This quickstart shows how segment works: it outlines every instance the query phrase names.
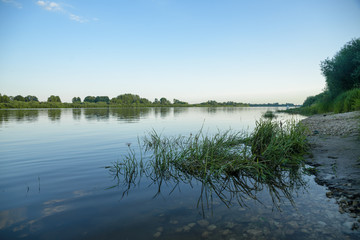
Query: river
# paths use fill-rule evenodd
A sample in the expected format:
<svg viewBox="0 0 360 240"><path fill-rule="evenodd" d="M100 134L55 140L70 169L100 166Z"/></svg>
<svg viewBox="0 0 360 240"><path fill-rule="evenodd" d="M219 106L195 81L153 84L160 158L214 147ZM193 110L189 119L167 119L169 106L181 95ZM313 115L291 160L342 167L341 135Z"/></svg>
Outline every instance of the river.
<svg viewBox="0 0 360 240"><path fill-rule="evenodd" d="M228 130L250 132L254 129L256 121L268 110L276 111L276 108L198 108L132 108L110 109L54 109L0 110L0 239L7 239L357 239L360 235L348 229L345 223L352 221L348 215L339 213L335 200L326 197L326 187L315 184L313 176L303 174L298 179L287 186L260 186L254 193L256 199L240 191L235 192L232 184L232 192L223 189L226 202L218 196L215 188L204 184L196 179L180 182L170 178L161 179L161 182L144 176L130 185L112 171L113 164L124 158L131 148L136 148L140 139L152 131L168 136L189 135L200 131L209 135ZM277 120L293 119L300 120L303 116L279 114Z"/></svg>

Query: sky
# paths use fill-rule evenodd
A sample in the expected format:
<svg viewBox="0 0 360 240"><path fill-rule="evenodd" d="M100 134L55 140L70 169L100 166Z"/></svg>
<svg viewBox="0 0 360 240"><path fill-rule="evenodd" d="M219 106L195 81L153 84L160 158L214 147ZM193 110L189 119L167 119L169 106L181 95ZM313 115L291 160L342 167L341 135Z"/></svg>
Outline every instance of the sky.
<svg viewBox="0 0 360 240"><path fill-rule="evenodd" d="M23 95L34 95L44 102L51 95L58 95L63 102L71 102L72 97L101 96L115 97L125 93L137 94L152 101L156 98L177 99L191 103L200 103L208 100L253 103L288 103L302 104L306 97L320 93L326 85L320 69L320 62L335 55L349 40L360 37L360 0L252 0L106 0L59 0L49 1L27 0L0 0L0 93L10 96Z"/></svg>

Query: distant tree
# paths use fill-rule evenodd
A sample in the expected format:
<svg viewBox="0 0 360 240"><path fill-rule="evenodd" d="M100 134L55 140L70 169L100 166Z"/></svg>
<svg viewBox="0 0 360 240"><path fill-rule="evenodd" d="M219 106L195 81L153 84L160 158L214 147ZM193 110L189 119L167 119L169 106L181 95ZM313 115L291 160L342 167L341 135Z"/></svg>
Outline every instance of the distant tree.
<svg viewBox="0 0 360 240"><path fill-rule="evenodd" d="M209 100L209 102L208 100L206 104L211 106L215 106L220 104L214 100Z"/></svg>
<svg viewBox="0 0 360 240"><path fill-rule="evenodd" d="M81 103L81 98L79 97L76 97L72 98L72 103Z"/></svg>
<svg viewBox="0 0 360 240"><path fill-rule="evenodd" d="M321 70L326 79L327 89L332 97L335 97L341 93L348 90L355 88L360 88L360 38L352 40L346 44L344 46L340 51L336 53L332 59L327 58L327 59L321 62Z"/></svg>
<svg viewBox="0 0 360 240"><path fill-rule="evenodd" d="M6 95L1 95L0 93L0 103L9 103L10 102L10 98Z"/></svg>
<svg viewBox="0 0 360 240"><path fill-rule="evenodd" d="M160 99L160 104L163 105L169 105L172 103L164 97L163 97L161 98Z"/></svg>
<svg viewBox="0 0 360 240"><path fill-rule="evenodd" d="M25 97L25 102L30 102L34 101L35 102L39 102L38 98L35 96L34 96L29 95Z"/></svg>
<svg viewBox="0 0 360 240"><path fill-rule="evenodd" d="M127 93L128 94L123 94L118 96L115 98L113 98L111 102L117 104L131 105L132 104L140 104L141 100L141 99L138 95Z"/></svg>
<svg viewBox="0 0 360 240"><path fill-rule="evenodd" d="M87 96L84 98L84 102L93 103L95 103L95 97L93 96Z"/></svg>
<svg viewBox="0 0 360 240"><path fill-rule="evenodd" d="M227 101L229 102L224 102L224 105L229 106L235 106L238 104L232 101Z"/></svg>
<svg viewBox="0 0 360 240"><path fill-rule="evenodd" d="M14 97L14 100L19 101L20 101L24 102L25 100L25 98L23 96L19 95L18 95Z"/></svg>
<svg viewBox="0 0 360 240"><path fill-rule="evenodd" d="M105 96L97 96L95 99L95 103L100 102L104 102L109 103L110 101L109 97Z"/></svg>
<svg viewBox="0 0 360 240"><path fill-rule="evenodd" d="M177 99L173 99L173 104L184 105L189 104L186 102L184 102Z"/></svg>
<svg viewBox="0 0 360 240"><path fill-rule="evenodd" d="M145 98L140 98L140 103L142 104L146 104L147 105L151 104L151 101Z"/></svg>
<svg viewBox="0 0 360 240"><path fill-rule="evenodd" d="M159 104L160 103L158 99L159 98L155 98L154 100L154 104Z"/></svg>
<svg viewBox="0 0 360 240"><path fill-rule="evenodd" d="M48 98L47 102L52 102L61 103L61 100L59 96L52 95Z"/></svg>

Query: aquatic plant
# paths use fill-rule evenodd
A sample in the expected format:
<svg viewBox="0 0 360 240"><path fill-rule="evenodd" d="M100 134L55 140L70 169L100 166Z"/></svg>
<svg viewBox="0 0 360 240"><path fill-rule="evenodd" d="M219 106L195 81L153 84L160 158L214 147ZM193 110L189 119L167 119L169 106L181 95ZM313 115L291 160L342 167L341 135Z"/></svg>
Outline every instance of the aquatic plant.
<svg viewBox="0 0 360 240"><path fill-rule="evenodd" d="M265 118L271 119L276 118L276 116L273 111L269 110L265 112L262 116Z"/></svg>
<svg viewBox="0 0 360 240"><path fill-rule="evenodd" d="M293 165L297 165L301 162L301 158L304 153L306 153L308 146L306 138L307 128L300 123L297 123L293 120L283 122L281 121L277 122L261 119L256 122L256 126L254 131L250 138L251 149L253 156L257 161L267 165L268 170L272 170L275 168Z"/></svg>
<svg viewBox="0 0 360 240"><path fill-rule="evenodd" d="M129 144L129 152L122 160L115 163L111 170L118 181L118 185L123 185L125 189L123 195L138 183L141 177L145 176L158 186L158 191L154 196L160 195L162 183L173 184L173 190L181 183L190 183L195 179L203 184L202 190L199 200L198 205L203 207L203 197L214 194L227 205L231 203L231 200L235 200L242 206L244 198L256 199L256 193L266 187L276 203L284 196L291 201L291 190L301 178L298 172L302 165L301 156L307 151L306 130L301 124L291 121L279 122L261 119L257 121L254 132L250 134L229 131L219 132L211 136L204 134L202 129L194 135L170 137L161 136L153 130L139 142L139 149L135 151ZM206 203L209 197L205 197Z"/></svg>

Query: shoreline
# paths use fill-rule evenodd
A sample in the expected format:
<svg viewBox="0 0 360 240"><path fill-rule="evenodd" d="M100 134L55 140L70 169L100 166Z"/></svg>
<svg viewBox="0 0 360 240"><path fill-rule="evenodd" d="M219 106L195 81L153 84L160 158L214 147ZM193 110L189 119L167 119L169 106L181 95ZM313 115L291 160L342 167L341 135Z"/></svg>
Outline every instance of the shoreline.
<svg viewBox="0 0 360 240"><path fill-rule="evenodd" d="M326 186L329 190L326 194L327 197L334 198L339 206L339 212L343 214L346 213L355 220L351 223L345 223L353 230L360 228L360 133L360 111L335 114L330 113L311 116L301 121L310 130L307 138L309 142L310 146L309 154L305 158L306 163L315 168L315 180L318 184Z"/></svg>

